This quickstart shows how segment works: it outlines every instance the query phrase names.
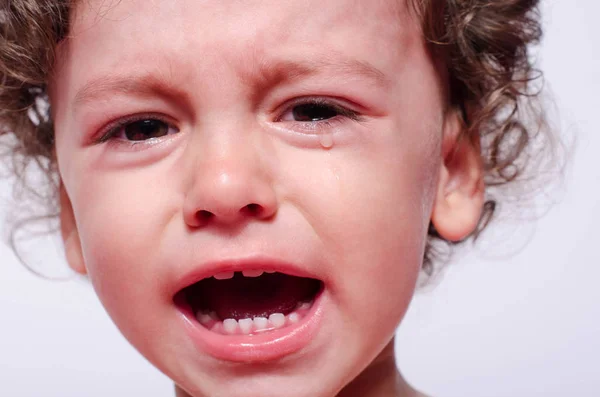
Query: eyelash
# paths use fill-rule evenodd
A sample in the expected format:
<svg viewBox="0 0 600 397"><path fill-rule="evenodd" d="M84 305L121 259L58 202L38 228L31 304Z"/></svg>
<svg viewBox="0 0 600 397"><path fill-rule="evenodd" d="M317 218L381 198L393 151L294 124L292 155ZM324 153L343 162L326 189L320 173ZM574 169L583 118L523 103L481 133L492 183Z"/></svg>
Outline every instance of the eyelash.
<svg viewBox="0 0 600 397"><path fill-rule="evenodd" d="M283 122L284 115L293 111L295 107L310 105L331 110L335 113L335 116L326 119L311 121L287 121L302 130L315 133L317 131L323 129L330 129L345 121L347 119L354 121L361 121L361 116L358 112L341 105L334 101L325 98L315 97L306 97L296 99L292 103L285 105L284 110L275 120L275 122ZM157 120L165 123L168 127L180 131L169 119L162 115L153 113L147 113L134 115L122 118L110 123L103 128L97 143L105 143L121 145L126 145L132 148L141 144L147 144L150 139L137 141L125 139L118 139L117 136L123 128L133 123L146 120Z"/></svg>

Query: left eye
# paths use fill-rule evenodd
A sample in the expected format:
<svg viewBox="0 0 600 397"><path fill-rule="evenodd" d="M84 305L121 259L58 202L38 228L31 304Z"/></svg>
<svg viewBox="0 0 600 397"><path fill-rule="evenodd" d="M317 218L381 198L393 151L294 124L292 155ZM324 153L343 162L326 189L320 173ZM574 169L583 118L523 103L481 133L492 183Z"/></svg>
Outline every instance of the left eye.
<svg viewBox="0 0 600 397"><path fill-rule="evenodd" d="M303 104L297 105L292 108L292 116L294 121L307 122L311 122L325 120L335 117L340 114L335 108L329 105L316 103L307 103Z"/></svg>
<svg viewBox="0 0 600 397"><path fill-rule="evenodd" d="M339 116L347 117L353 119L357 119L358 116L356 112L336 104L317 99L312 101L296 104L290 107L278 121L289 121L313 123L324 121L335 118Z"/></svg>

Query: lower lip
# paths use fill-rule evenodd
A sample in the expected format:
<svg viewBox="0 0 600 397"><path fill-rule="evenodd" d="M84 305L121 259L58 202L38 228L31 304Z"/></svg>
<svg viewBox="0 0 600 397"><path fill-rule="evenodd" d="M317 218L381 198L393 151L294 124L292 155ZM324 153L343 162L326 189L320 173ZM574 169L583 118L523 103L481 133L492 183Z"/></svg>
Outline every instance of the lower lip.
<svg viewBox="0 0 600 397"><path fill-rule="evenodd" d="M324 308L327 300L326 290L322 290L316 297L311 309L298 323L264 333L251 335L224 335L212 332L200 324L195 318L191 310L180 310L188 334L199 350L221 360L236 362L265 362L278 360L297 352L308 346L316 334L321 324Z"/></svg>

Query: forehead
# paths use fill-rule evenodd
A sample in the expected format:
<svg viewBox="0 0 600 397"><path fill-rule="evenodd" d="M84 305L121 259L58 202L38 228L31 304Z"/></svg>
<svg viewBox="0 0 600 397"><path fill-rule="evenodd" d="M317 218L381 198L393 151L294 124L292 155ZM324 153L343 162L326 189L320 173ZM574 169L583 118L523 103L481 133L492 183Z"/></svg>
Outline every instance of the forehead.
<svg viewBox="0 0 600 397"><path fill-rule="evenodd" d="M257 77L257 66L282 61L302 62L313 61L313 65L365 64L380 72L383 78L396 78L400 66L411 56L410 51L422 51L423 42L418 24L408 10L405 0L277 0L85 0L77 3L71 18L70 38L58 48L59 62L52 85L56 88L53 101L65 110L73 107L82 88L89 82L117 74L124 75L154 76L164 80L170 80L173 85L211 84L220 89L221 85L230 83L224 71L234 71L238 77Z"/></svg>
<svg viewBox="0 0 600 397"><path fill-rule="evenodd" d="M217 51L225 57L257 56L278 51L298 52L302 50L320 50L367 56L371 58L385 60L402 48L402 41L410 38L409 30L414 30L414 21L408 17L404 0L284 0L119 0L85 0L78 3L72 16L70 54L87 58L93 53L98 54L87 62L90 66L114 62L130 61L140 55L144 57L146 62L159 61L174 54L179 57L184 53L197 56L199 51Z"/></svg>
<svg viewBox="0 0 600 397"><path fill-rule="evenodd" d="M195 33L211 38L226 31L231 35L252 33L264 40L284 41L292 36L298 38L309 38L316 30L322 33L324 28L330 35L340 28L343 32L374 30L383 33L390 29L396 28L406 10L406 0L284 0L93 0L84 0L76 3L72 27L78 34L93 33L109 33L105 28L116 33L126 31L131 34L127 39L139 40L142 33L144 39L151 37L159 38L167 31L177 30L182 38ZM271 36L274 31L278 31L278 37Z"/></svg>

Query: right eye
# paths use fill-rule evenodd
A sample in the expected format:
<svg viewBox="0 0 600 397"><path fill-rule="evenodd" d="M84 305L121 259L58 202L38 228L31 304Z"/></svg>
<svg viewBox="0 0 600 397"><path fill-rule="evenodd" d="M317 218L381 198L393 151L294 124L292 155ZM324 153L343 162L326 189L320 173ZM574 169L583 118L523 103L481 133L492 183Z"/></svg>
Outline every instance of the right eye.
<svg viewBox="0 0 600 397"><path fill-rule="evenodd" d="M119 139L124 141L137 142L149 140L155 138L160 138L167 135L179 132L176 128L164 121L156 118L143 118L136 120L126 120L118 122L117 125L110 129L101 140L104 141L114 138Z"/></svg>

